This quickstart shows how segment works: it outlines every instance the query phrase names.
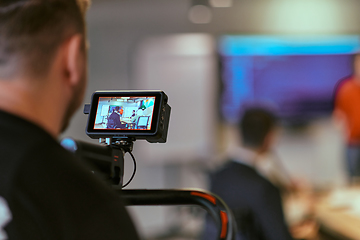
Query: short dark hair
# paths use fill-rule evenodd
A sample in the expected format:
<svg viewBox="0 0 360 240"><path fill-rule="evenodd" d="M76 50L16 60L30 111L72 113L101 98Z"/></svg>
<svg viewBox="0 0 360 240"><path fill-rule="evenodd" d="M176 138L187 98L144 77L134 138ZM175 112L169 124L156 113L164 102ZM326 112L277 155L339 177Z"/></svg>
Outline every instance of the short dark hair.
<svg viewBox="0 0 360 240"><path fill-rule="evenodd" d="M266 137L274 128L276 124L276 118L274 114L267 109L259 108L252 108L245 110L245 111L239 124L240 137L241 135L243 145L247 147L257 148L262 146Z"/></svg>
<svg viewBox="0 0 360 240"><path fill-rule="evenodd" d="M9 77L21 70L37 76L46 73L52 61L51 61L59 45L68 38L77 33L85 35L85 21L84 16L76 0L0 0L0 77ZM10 64L21 64L14 66Z"/></svg>

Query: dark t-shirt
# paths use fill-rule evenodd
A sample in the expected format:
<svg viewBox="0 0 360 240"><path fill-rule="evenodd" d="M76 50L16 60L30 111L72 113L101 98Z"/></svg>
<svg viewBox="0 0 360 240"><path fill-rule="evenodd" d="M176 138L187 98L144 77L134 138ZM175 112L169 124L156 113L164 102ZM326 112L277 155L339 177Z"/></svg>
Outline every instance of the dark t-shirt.
<svg viewBox="0 0 360 240"><path fill-rule="evenodd" d="M47 132L35 125L18 117L0 111L0 197L5 200L12 216L10 223L6 225L4 229L10 240L25 239L34 240L38 239L95 240L111 239L132 240L139 239L135 229L119 195L108 188L105 184L98 180L82 165L75 159L73 155L61 147Z"/></svg>
<svg viewBox="0 0 360 240"><path fill-rule="evenodd" d="M120 116L118 113L114 112L109 116L109 121L111 121L111 124L110 125L114 125L112 126L110 126L108 127L120 128L122 124L121 125ZM109 125L109 122L108 124Z"/></svg>

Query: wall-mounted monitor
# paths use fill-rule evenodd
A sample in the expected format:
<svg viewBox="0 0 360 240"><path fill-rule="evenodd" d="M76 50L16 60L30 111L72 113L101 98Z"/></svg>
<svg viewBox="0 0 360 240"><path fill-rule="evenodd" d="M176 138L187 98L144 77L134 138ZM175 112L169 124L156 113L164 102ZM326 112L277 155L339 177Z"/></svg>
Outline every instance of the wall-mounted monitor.
<svg viewBox="0 0 360 240"><path fill-rule="evenodd" d="M220 103L223 118L229 122L238 122L242 111L247 105L265 105L273 109L282 120L290 122L308 121L317 117L329 115L332 110L334 88L338 81L352 74L351 55L360 50L360 37L356 35L295 36L262 35L225 35L219 38L218 50L221 64L222 93Z"/></svg>

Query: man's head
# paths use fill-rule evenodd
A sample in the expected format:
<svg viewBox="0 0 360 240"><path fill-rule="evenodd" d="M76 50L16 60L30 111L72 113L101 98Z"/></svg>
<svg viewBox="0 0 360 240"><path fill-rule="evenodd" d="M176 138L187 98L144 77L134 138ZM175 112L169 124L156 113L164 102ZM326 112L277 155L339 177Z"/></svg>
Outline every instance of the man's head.
<svg viewBox="0 0 360 240"><path fill-rule="evenodd" d="M241 139L242 137L242 142L245 147L262 151L267 151L271 144L271 134L275 128L276 122L275 116L271 112L261 108L252 108L245 111L239 124L239 128Z"/></svg>
<svg viewBox="0 0 360 240"><path fill-rule="evenodd" d="M55 82L61 78L68 89L63 100L66 105L62 114L61 130L64 130L68 123L71 116L79 106L82 100L86 83L86 56L85 21L84 14L89 1L85 0L0 0L0 81L4 82L13 82L17 81L32 86L52 86L47 88L56 93L61 92L62 84ZM58 75L58 78L53 78Z"/></svg>
<svg viewBox="0 0 360 240"><path fill-rule="evenodd" d="M79 6L75 0L5 0L0 2L0 79L10 79L20 72L35 77L40 77L48 72L53 57L59 45L68 38L75 34L80 34L85 36L85 29L84 18ZM83 47L85 52L85 40Z"/></svg>

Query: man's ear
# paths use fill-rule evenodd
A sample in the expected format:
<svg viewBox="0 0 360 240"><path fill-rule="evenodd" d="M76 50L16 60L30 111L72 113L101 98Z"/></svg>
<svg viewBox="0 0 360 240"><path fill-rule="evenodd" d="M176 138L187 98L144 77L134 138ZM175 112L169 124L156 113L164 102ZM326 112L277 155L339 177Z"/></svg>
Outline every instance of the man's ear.
<svg viewBox="0 0 360 240"><path fill-rule="evenodd" d="M65 64L64 63L66 78L68 82L71 86L77 85L81 80L84 76L86 62L85 59L84 41L83 37L79 34L76 34L66 41L64 48L65 54L65 60L64 58Z"/></svg>

